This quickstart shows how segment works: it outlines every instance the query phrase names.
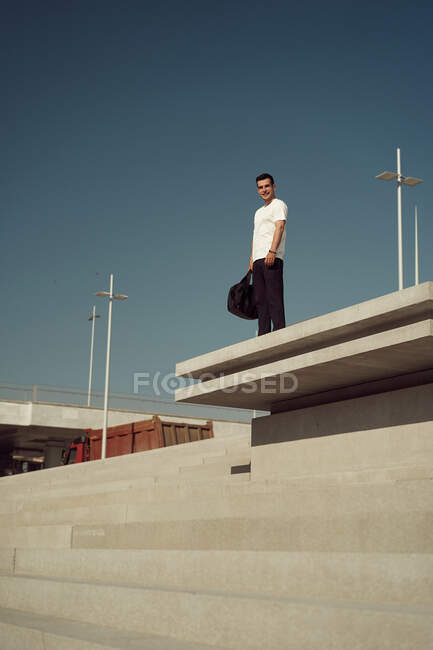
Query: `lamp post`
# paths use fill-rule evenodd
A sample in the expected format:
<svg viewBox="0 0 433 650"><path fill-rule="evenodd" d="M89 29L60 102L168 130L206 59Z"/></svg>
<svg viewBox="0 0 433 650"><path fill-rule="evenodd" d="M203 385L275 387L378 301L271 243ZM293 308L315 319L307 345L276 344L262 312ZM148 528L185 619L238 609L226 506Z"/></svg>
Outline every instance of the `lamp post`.
<svg viewBox="0 0 433 650"><path fill-rule="evenodd" d="M126 300L128 296L120 294L116 296L113 292L114 279L112 274L110 274L110 292L104 291L96 292L95 295L109 298L108 320L107 341L106 366L104 400L104 410L103 431L102 440L101 459L105 459L106 455L107 427L108 419L108 397L109 383L110 361L111 333L112 305L113 299Z"/></svg>
<svg viewBox="0 0 433 650"><path fill-rule="evenodd" d="M416 205L415 208L415 285L419 285L419 261L418 240L418 210Z"/></svg>
<svg viewBox="0 0 433 650"><path fill-rule="evenodd" d="M377 179L384 180L392 180L397 179L397 193L398 215L398 268L399 290L403 290L403 255L402 232L402 220L401 189L402 185L414 186L424 181L413 177L406 177L401 174L401 165L400 148L397 148L397 173L386 171L376 176Z"/></svg>
<svg viewBox="0 0 433 650"><path fill-rule="evenodd" d="M101 317L96 314L96 308L97 307L93 306L92 316L87 319L92 322L91 338L90 359L89 375L88 392L88 401L87 406L90 407L91 397L92 380L93 364L94 340L95 323L95 319Z"/></svg>
<svg viewBox="0 0 433 650"><path fill-rule="evenodd" d="M255 419L257 415L257 411L255 408L253 411L253 419ZM256 328L255 336L257 337L258 335L258 331Z"/></svg>

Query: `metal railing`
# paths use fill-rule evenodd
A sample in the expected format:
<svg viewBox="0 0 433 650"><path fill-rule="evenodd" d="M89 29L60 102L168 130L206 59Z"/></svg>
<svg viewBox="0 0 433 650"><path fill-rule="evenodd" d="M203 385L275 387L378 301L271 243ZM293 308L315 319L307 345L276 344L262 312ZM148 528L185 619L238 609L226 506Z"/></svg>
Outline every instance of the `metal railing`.
<svg viewBox="0 0 433 650"><path fill-rule="evenodd" d="M164 415L170 415L234 421L250 422L254 413L251 410L213 406L178 403L173 400L158 398L141 394L133 394L109 393L109 409L133 411ZM39 403L45 403L88 408L103 408L104 400L104 392L92 392L92 402L90 407L87 406L88 392L83 390L39 385L26 385L0 384L0 400Z"/></svg>

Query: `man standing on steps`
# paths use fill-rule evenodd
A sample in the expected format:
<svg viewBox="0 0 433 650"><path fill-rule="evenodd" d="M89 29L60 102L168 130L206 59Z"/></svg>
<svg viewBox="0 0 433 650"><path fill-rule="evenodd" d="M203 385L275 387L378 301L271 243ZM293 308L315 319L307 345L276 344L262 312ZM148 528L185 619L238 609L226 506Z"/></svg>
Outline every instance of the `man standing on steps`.
<svg viewBox="0 0 433 650"><path fill-rule="evenodd" d="M263 173L256 178L257 191L266 204L256 211L254 219L254 230L249 269L253 271L253 279L254 293L257 306L259 326L258 335L270 333L272 321L274 331L285 327L285 320L283 290L283 256L285 248L285 225L287 218L287 205L281 200L275 197L275 185L273 177L269 174Z"/></svg>

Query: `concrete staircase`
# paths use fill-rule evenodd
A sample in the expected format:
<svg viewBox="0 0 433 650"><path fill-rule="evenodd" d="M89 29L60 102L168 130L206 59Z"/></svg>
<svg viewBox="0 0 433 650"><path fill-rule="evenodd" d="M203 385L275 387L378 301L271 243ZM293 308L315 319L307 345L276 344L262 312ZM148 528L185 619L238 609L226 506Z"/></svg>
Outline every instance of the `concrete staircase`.
<svg viewBox="0 0 433 650"><path fill-rule="evenodd" d="M130 649L190 650L207 648L241 650L428 650L433 648L433 467L425 456L425 463L395 462L389 468L371 461L351 471L313 461L311 453L287 474L272 468L271 447L253 450L258 468L260 452L267 455L265 472L232 474L231 467L249 464L251 457L250 437L238 435L30 474L0 479L0 649L73 650ZM330 438L333 445L350 445L350 433ZM282 447L274 444L275 459L281 457ZM314 441L308 440L309 450L314 453Z"/></svg>

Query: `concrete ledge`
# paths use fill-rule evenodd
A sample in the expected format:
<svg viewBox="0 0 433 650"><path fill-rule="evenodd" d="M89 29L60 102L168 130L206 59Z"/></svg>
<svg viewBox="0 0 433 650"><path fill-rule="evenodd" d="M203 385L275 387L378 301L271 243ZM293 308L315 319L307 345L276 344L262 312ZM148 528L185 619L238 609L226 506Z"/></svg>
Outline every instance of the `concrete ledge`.
<svg viewBox="0 0 433 650"><path fill-rule="evenodd" d="M286 358L339 343L391 329L433 317L433 282L426 282L420 285L386 295L321 316L291 325L281 330L236 344L176 364L176 374L180 376L200 378L207 373L226 375Z"/></svg>
<svg viewBox="0 0 433 650"><path fill-rule="evenodd" d="M58 432L62 432L66 435L69 429L69 437L88 428L98 429L102 427L102 421L103 407L91 407L80 405L43 402L20 402L5 400L0 400L0 425L26 427L30 426L47 428L52 427ZM113 426L150 419L157 414L139 411L110 408L109 415L109 426ZM215 437L241 433L248 427L248 423L237 421L229 421L213 419L216 430ZM206 424L207 419L191 416L166 415L157 413L162 420L170 422L187 422L193 424Z"/></svg>
<svg viewBox="0 0 433 650"><path fill-rule="evenodd" d="M342 387L357 385L433 368L433 319L419 322L302 354L288 357L282 360L251 368L247 371L228 375L176 390L176 401L265 410L274 410L279 402Z"/></svg>

